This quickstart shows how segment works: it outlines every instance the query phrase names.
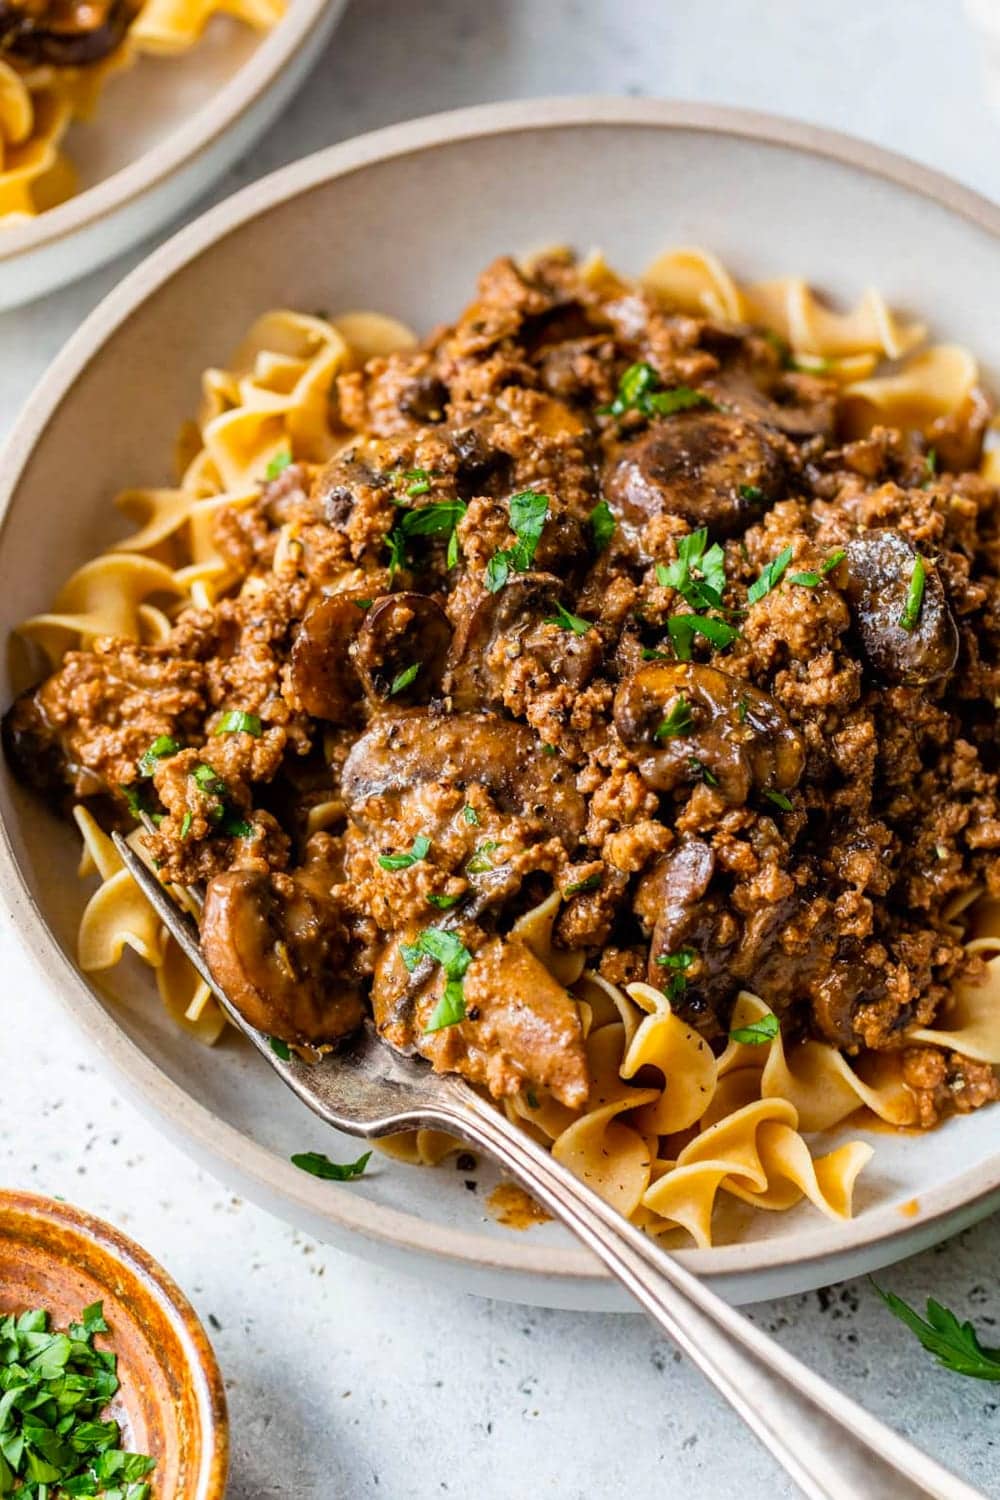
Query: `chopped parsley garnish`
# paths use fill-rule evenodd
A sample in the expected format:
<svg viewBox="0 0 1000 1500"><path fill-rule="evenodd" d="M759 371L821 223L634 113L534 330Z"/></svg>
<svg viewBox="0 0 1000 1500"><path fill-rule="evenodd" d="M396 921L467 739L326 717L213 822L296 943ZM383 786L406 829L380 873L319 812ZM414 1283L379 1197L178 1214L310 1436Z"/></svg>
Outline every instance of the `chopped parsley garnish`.
<svg viewBox="0 0 1000 1500"><path fill-rule="evenodd" d="M407 471L396 470L391 473L389 477L395 484L406 484L405 492L408 497L415 498L427 493L430 489L433 472L422 468L415 468Z"/></svg>
<svg viewBox="0 0 1000 1500"><path fill-rule="evenodd" d="M474 807L467 803L463 809L463 815L465 823L470 825L477 826L480 821L477 813Z"/></svg>
<svg viewBox="0 0 1000 1500"><path fill-rule="evenodd" d="M229 808L223 808L222 817L218 820L220 831L230 837L249 838L254 836L256 831L254 824L243 817L237 812Z"/></svg>
<svg viewBox="0 0 1000 1500"><path fill-rule="evenodd" d="M366 612L371 606L374 601L370 598L364 598L362 599L357 599L352 601L356 608Z"/></svg>
<svg viewBox="0 0 1000 1500"><path fill-rule="evenodd" d="M265 473L267 481L274 481L292 462L292 453L287 450L276 454L268 463Z"/></svg>
<svg viewBox="0 0 1000 1500"><path fill-rule="evenodd" d="M764 492L758 485L742 484L738 488L738 494L740 498L752 504L759 504L764 498Z"/></svg>
<svg viewBox="0 0 1000 1500"><path fill-rule="evenodd" d="M246 733L254 737L260 737L262 733L262 724L259 715L238 710L233 710L224 714L215 731L216 736L231 733Z"/></svg>
<svg viewBox="0 0 1000 1500"><path fill-rule="evenodd" d="M425 1035L463 1021L466 1015L463 985L463 978L472 960L472 955L453 931L431 927L423 930L413 945L401 944L400 951L404 964L412 972L423 955L431 958L443 968L445 979L444 991L425 1029Z"/></svg>
<svg viewBox="0 0 1000 1500"><path fill-rule="evenodd" d="M289 1061L291 1058L291 1051L287 1042L275 1036L268 1036L268 1042L271 1050L280 1060Z"/></svg>
<svg viewBox="0 0 1000 1500"><path fill-rule="evenodd" d="M496 840L486 840L477 846L472 856L466 864L466 873L471 875L490 872L496 868L489 857L499 846Z"/></svg>
<svg viewBox="0 0 1000 1500"><path fill-rule="evenodd" d="M842 549L838 549L822 562L820 569L820 573L825 576L836 568L844 559L847 553Z"/></svg>
<svg viewBox="0 0 1000 1500"><path fill-rule="evenodd" d="M417 676L422 663L416 662L402 670L394 677L389 690L389 696L395 696L413 683Z"/></svg>
<svg viewBox="0 0 1000 1500"><path fill-rule="evenodd" d="M409 852L390 855L379 855L378 862L381 868L390 871L397 871L407 869L426 858L431 846L431 841L426 835L419 835L414 839Z"/></svg>
<svg viewBox="0 0 1000 1500"><path fill-rule="evenodd" d="M788 582L809 588L815 588L821 583L821 576L815 572L809 571L788 574Z"/></svg>
<svg viewBox="0 0 1000 1500"><path fill-rule="evenodd" d="M708 786L715 787L719 785L718 779L714 774L699 758L692 755L688 759L688 765L693 774Z"/></svg>
<svg viewBox="0 0 1000 1500"><path fill-rule="evenodd" d="M560 628L569 630L579 636L585 635L592 627L592 623L570 612L561 604L557 602L555 607L556 614L544 618L544 623L554 625Z"/></svg>
<svg viewBox="0 0 1000 1500"><path fill-rule="evenodd" d="M606 499L601 499L594 507L590 514L589 518L595 549L599 553L605 550L609 544L616 528L616 520Z"/></svg>
<svg viewBox="0 0 1000 1500"><path fill-rule="evenodd" d="M323 1153L309 1152L292 1155L290 1161L301 1170L320 1179L335 1181L347 1181L362 1176L372 1154L369 1150L354 1162L341 1164L332 1162Z"/></svg>
<svg viewBox="0 0 1000 1500"><path fill-rule="evenodd" d="M680 539L677 559L669 564L656 564L656 578L661 586L674 588L694 609L717 608L722 607L722 596L726 586L725 557L722 547L716 543L708 547L708 528L701 528Z"/></svg>
<svg viewBox="0 0 1000 1500"><path fill-rule="evenodd" d="M156 1466L154 1458L122 1450L119 1422L101 1417L119 1389L116 1354L94 1346L95 1335L109 1332L101 1301L85 1307L79 1322L71 1323L66 1331L51 1331L49 1313L38 1308L0 1318L0 1495L26 1500L54 1500L72 1496L103 1496L107 1500L149 1500L151 1490L146 1478Z"/></svg>
<svg viewBox="0 0 1000 1500"><path fill-rule="evenodd" d="M440 910L447 910L452 908L462 899L460 894L450 894L428 893L426 897L428 903Z"/></svg>
<svg viewBox="0 0 1000 1500"><path fill-rule="evenodd" d="M190 832L193 821L193 813L188 809L184 814L181 822L180 831L180 837L182 841L186 840Z"/></svg>
<svg viewBox="0 0 1000 1500"><path fill-rule="evenodd" d="M764 569L758 578L748 589L748 602L752 604L758 602L774 589L780 581L792 559L793 551L792 547L785 547Z"/></svg>
<svg viewBox="0 0 1000 1500"><path fill-rule="evenodd" d="M910 633L916 628L921 612L925 588L926 568L922 557L919 553L915 556L903 611L898 620L899 626Z"/></svg>
<svg viewBox="0 0 1000 1500"><path fill-rule="evenodd" d="M783 793L773 790L765 790L764 795L770 801L781 810L787 812L792 811L793 807L792 801Z"/></svg>
<svg viewBox="0 0 1000 1500"><path fill-rule="evenodd" d="M529 1088L525 1091L525 1099L529 1108L536 1110L539 1108L539 1101L537 1096L533 1090Z"/></svg>
<svg viewBox="0 0 1000 1500"><path fill-rule="evenodd" d="M749 699L745 696L740 699L737 711L738 719L741 724L746 722L749 707Z"/></svg>
<svg viewBox="0 0 1000 1500"><path fill-rule="evenodd" d="M433 502L421 507L406 510L398 526L385 538L390 554L390 582L398 568L406 565L407 543L412 537L448 535L447 565L452 568L458 561L458 542L455 528L466 512L467 507L462 500Z"/></svg>
<svg viewBox="0 0 1000 1500"><path fill-rule="evenodd" d="M206 816L218 826L220 832L232 837L250 838L256 831L253 824L226 803L228 789L225 782L211 766L203 762L195 765L189 773L201 791L207 796L218 799L207 810Z"/></svg>
<svg viewBox="0 0 1000 1500"><path fill-rule="evenodd" d="M603 884L603 874L599 872L595 873L569 885L563 889L562 894L565 899L574 895L598 889Z"/></svg>
<svg viewBox="0 0 1000 1500"><path fill-rule="evenodd" d="M739 631L727 622L707 615L686 614L670 616L666 624L676 658L681 661L691 661L692 643L694 635L701 635L717 648L723 648L739 637Z"/></svg>
<svg viewBox="0 0 1000 1500"><path fill-rule="evenodd" d="M558 754L556 747L548 743L542 743L541 748L542 753L547 756L552 757Z"/></svg>
<svg viewBox="0 0 1000 1500"><path fill-rule="evenodd" d="M687 972L697 957L696 951L689 947L683 947L675 953L658 955L655 961L657 965L671 971L669 979L663 991L669 1000L676 1001L682 997L687 987Z"/></svg>
<svg viewBox="0 0 1000 1500"><path fill-rule="evenodd" d="M920 487L927 489L937 474L937 450L932 446L927 452L924 458L924 478Z"/></svg>
<svg viewBox="0 0 1000 1500"><path fill-rule="evenodd" d="M681 736L688 734L693 726L693 719L690 707L683 693L680 693L672 706L667 716L655 730L654 739L658 741Z"/></svg>
<svg viewBox="0 0 1000 1500"><path fill-rule="evenodd" d="M714 406L713 402L705 393L686 386L680 386L669 389L661 389L660 377L652 366L644 362L637 362L627 368L620 379L616 396L609 406L602 409L604 413L619 417L630 411L637 411L646 416L664 416L700 406Z"/></svg>
<svg viewBox="0 0 1000 1500"><path fill-rule="evenodd" d="M666 661L670 659L666 653L653 648L643 648L641 654L642 661Z"/></svg>
<svg viewBox="0 0 1000 1500"><path fill-rule="evenodd" d="M227 793L226 783L211 766L205 763L197 763L190 772L191 777L206 795L223 796Z"/></svg>
<svg viewBox="0 0 1000 1500"><path fill-rule="evenodd" d="M741 1044L754 1046L763 1044L772 1040L780 1033L780 1023L777 1016L772 1012L768 1012L745 1027L737 1028L729 1033L730 1040Z"/></svg>
<svg viewBox="0 0 1000 1500"><path fill-rule="evenodd" d="M933 1299L927 1298L926 1320L894 1293L885 1291L872 1280L872 1285L891 1312L915 1334L923 1348L930 1352L944 1368L968 1377L991 1381L1000 1381L1000 1349L982 1346L970 1321L961 1322L955 1314Z"/></svg>
<svg viewBox="0 0 1000 1500"><path fill-rule="evenodd" d="M525 572L531 568L542 532L548 518L549 496L533 490L527 490L511 496L509 502L510 526L518 539L513 547L495 552L488 562L484 581L489 592L498 592L507 582L512 572Z"/></svg>
<svg viewBox="0 0 1000 1500"><path fill-rule="evenodd" d="M151 793L151 789L133 784L120 784L119 789L124 797L131 815L140 823L147 817L157 826L163 821L164 813L153 810L148 800Z"/></svg>
<svg viewBox="0 0 1000 1500"><path fill-rule="evenodd" d="M137 765L140 776L145 777L152 777L160 760L177 754L182 747L178 741L169 735L161 735L156 738L139 759Z"/></svg>

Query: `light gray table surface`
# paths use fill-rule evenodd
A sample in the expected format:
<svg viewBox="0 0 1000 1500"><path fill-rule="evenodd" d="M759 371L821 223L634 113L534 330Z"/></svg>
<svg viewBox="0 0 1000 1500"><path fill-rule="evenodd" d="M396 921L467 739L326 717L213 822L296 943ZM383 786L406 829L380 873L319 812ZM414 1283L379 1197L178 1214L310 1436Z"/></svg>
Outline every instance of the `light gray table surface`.
<svg viewBox="0 0 1000 1500"><path fill-rule="evenodd" d="M500 1500L531 1494L569 1500L606 1500L624 1493L681 1494L688 1500L792 1495L792 1489L720 1401L639 1318L543 1312L463 1296L386 1273L316 1243L228 1192L192 1164L118 1096L8 932L0 930L0 1182L64 1196L116 1222L162 1259L208 1321L226 1379L232 1417L232 1499L419 1500L442 1494ZM355 0L317 69L271 135L213 192L212 201L292 158L370 128L461 104L550 93L646 93L769 108L861 134L950 172L993 197L1000 196L1000 123L986 109L972 37L956 0L623 0ZM943 1372L881 1308L866 1282L759 1305L752 1316L786 1346L991 1495L1000 1496L1000 1388ZM49 359L97 301L148 248L33 306L0 317L0 434ZM1000 1343L1000 1282L995 1219L884 1274L896 1291L916 1302L933 1294L977 1322L986 1341Z"/></svg>

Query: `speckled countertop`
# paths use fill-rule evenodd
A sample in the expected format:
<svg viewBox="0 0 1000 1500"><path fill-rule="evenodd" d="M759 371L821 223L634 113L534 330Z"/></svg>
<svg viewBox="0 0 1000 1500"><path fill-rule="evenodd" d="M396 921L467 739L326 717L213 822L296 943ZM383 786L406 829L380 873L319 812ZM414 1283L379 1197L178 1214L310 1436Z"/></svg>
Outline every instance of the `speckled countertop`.
<svg viewBox="0 0 1000 1500"><path fill-rule="evenodd" d="M383 1272L324 1247L232 1196L167 1143L115 1093L8 933L0 931L3 1018L0 1032L0 1182L62 1195L121 1224L167 1265L209 1324L225 1374L233 1425L231 1500L423 1500L440 1494L498 1500L527 1493L567 1500L602 1500L630 1492L682 1493L689 1500L792 1495L791 1488L697 1375L638 1318L544 1312L459 1296ZM710 4L594 0L355 0L318 68L270 137L216 190L215 199L295 156L372 127L461 104L545 93L652 93L776 109L865 135L947 170L994 197L1000 196L1000 123L986 112L974 46L957 0L843 0L835 7L799 0L715 0ZM791 1350L993 1496L1000 1496L1000 1389L941 1372L879 1305L865 1282L758 1306L752 1316ZM995 1219L887 1274L894 1288L914 1302L931 1293L977 1321L987 1342L1000 1344L1000 1272ZM0 318L0 433L50 357L139 253L38 304Z"/></svg>

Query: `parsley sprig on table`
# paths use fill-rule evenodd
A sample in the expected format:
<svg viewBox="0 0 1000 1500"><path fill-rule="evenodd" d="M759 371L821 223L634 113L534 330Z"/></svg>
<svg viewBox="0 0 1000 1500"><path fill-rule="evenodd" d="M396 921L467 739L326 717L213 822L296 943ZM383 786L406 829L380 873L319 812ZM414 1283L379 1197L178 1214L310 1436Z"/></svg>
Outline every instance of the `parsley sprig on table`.
<svg viewBox="0 0 1000 1500"><path fill-rule="evenodd" d="M924 1348L936 1357L938 1363L945 1368L972 1378L1000 1382L1000 1349L981 1346L972 1323L962 1322L955 1314L933 1299L928 1297L925 1318L894 1293L884 1290L872 1280L872 1285L892 1313L914 1333Z"/></svg>
<svg viewBox="0 0 1000 1500"><path fill-rule="evenodd" d="M115 1353L94 1347L95 1334L108 1332L101 1302L86 1307L79 1323L71 1323L67 1331L51 1331L49 1313L38 1308L0 1319L0 1496L17 1496L17 1500L61 1500L65 1497L101 1497L105 1500L149 1500L151 1489L145 1478L155 1467L155 1459L122 1450L120 1428L115 1420L101 1420L101 1414L119 1389Z"/></svg>

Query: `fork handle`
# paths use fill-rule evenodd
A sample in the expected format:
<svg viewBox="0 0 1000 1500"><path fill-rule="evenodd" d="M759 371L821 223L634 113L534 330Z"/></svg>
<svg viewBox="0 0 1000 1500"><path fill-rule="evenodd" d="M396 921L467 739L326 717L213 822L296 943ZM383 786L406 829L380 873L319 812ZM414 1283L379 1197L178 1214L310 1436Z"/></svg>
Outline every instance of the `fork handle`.
<svg viewBox="0 0 1000 1500"><path fill-rule="evenodd" d="M718 1389L810 1500L856 1500L865 1495L894 1500L931 1496L941 1500L984 1500L981 1495L795 1359L622 1217L570 1171L489 1105L463 1090L453 1116L449 1110L435 1122L486 1150L586 1244L639 1301L647 1313Z"/></svg>

